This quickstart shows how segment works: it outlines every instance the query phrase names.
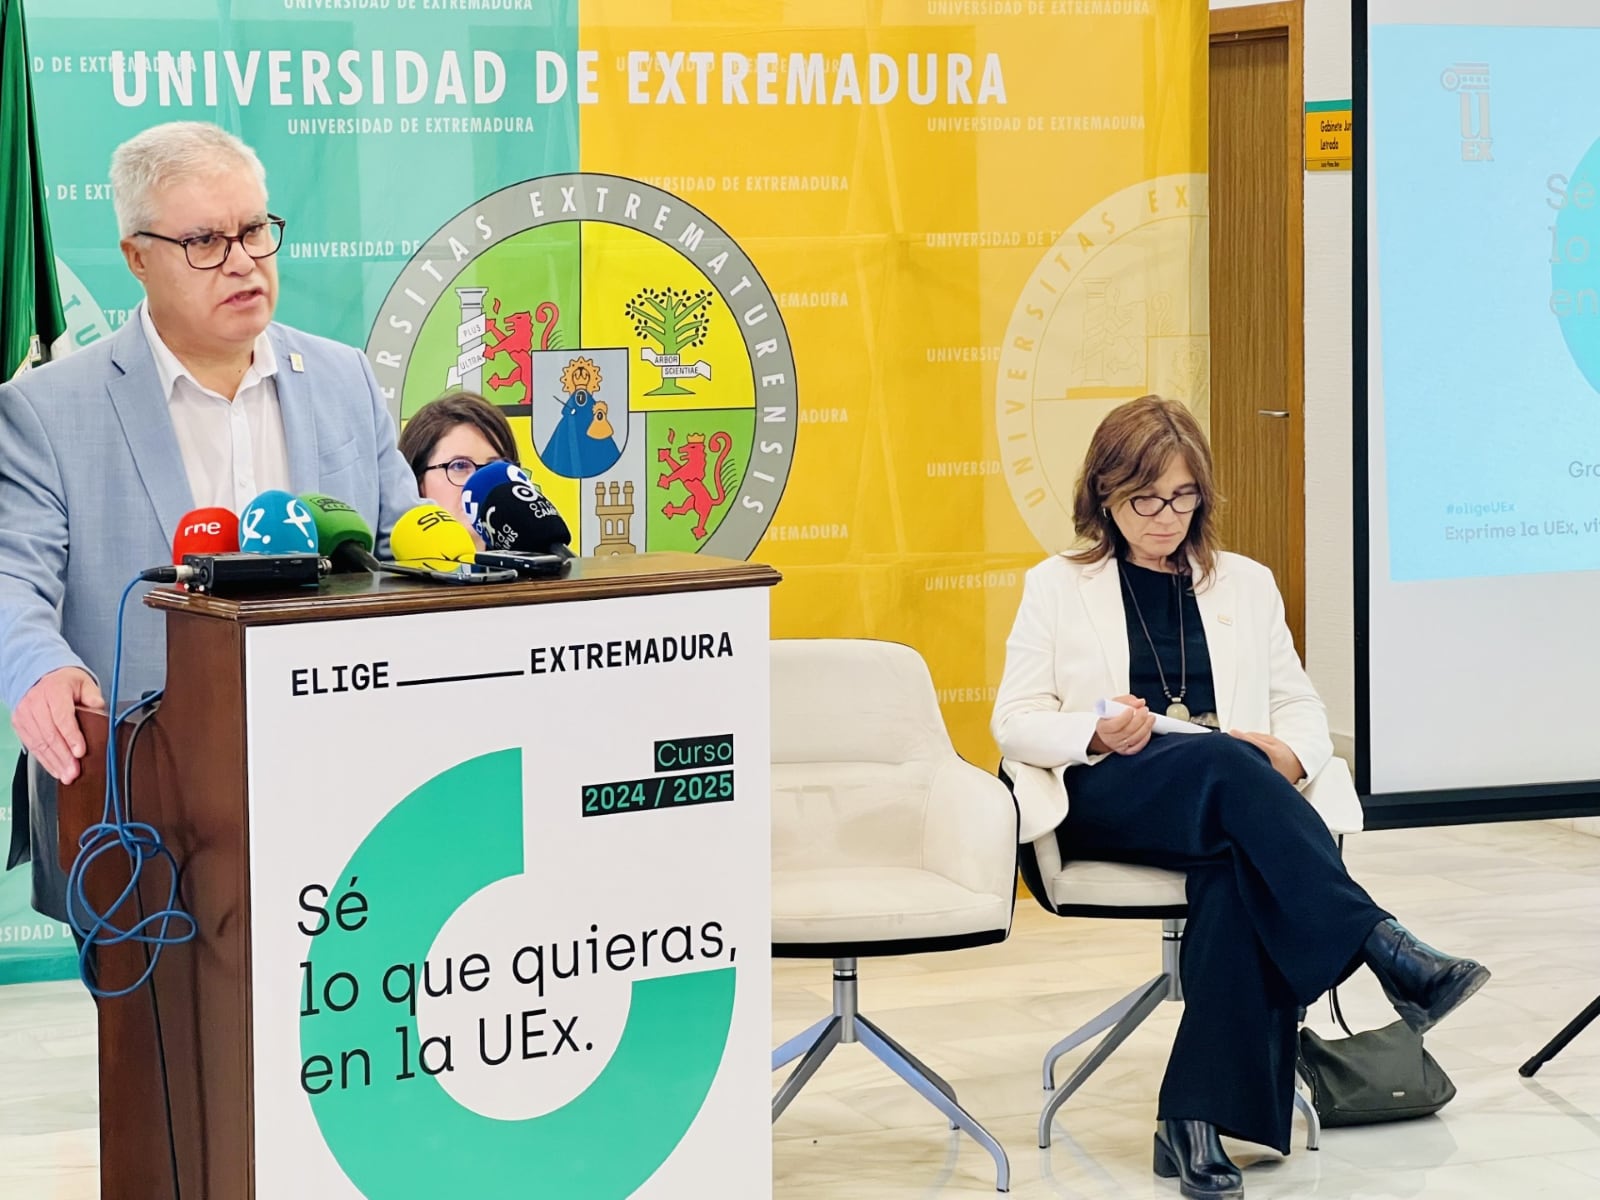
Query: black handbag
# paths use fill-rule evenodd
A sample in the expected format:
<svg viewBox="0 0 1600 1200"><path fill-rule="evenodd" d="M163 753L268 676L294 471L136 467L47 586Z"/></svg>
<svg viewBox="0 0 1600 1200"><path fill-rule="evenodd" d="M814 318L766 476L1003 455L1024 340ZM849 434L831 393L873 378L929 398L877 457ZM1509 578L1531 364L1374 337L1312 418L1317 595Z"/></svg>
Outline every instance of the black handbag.
<svg viewBox="0 0 1600 1200"><path fill-rule="evenodd" d="M1311 1089L1313 1105L1324 1127L1348 1126L1411 1119L1436 1113L1456 1095L1456 1087L1423 1045L1423 1038L1400 1020L1391 1025L1341 1038L1325 1039L1307 1027L1300 1030L1297 1068Z"/></svg>

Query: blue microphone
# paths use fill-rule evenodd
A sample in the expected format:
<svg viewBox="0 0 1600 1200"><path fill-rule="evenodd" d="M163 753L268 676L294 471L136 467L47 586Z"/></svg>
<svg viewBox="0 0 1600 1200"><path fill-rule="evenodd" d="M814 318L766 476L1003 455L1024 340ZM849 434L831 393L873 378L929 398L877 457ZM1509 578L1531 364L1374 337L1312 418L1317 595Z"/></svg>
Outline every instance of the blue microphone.
<svg viewBox="0 0 1600 1200"><path fill-rule="evenodd" d="M463 511L470 523L475 527L479 524L482 506L493 489L507 482L519 483L534 487L528 474L518 465L503 460L490 463L478 469L463 487Z"/></svg>
<svg viewBox="0 0 1600 1200"><path fill-rule="evenodd" d="M310 510L302 500L284 490L269 490L259 495L248 504L240 514L239 533L240 553L263 555L309 554L315 556L318 552L318 538L315 520Z"/></svg>

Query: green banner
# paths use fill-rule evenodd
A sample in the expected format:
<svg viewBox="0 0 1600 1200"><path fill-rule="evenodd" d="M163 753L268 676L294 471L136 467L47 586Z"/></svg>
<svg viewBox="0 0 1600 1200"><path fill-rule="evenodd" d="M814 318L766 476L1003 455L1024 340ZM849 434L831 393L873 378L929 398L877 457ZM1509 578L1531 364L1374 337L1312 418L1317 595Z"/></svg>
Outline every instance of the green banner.
<svg viewBox="0 0 1600 1200"><path fill-rule="evenodd" d="M7 267L0 275L0 380L45 357L65 329L55 275L32 102L29 58L22 25L21 0L0 0L0 259Z"/></svg>

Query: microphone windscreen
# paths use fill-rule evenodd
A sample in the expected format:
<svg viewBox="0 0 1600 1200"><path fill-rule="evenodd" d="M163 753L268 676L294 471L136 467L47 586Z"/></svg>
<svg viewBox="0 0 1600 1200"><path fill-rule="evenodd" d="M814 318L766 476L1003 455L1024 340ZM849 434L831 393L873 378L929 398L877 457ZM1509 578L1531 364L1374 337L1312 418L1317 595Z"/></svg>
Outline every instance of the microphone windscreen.
<svg viewBox="0 0 1600 1200"><path fill-rule="evenodd" d="M482 502L477 525L487 549L518 552L547 553L555 546L566 546L572 540L569 527L553 504L529 484L507 481L494 488Z"/></svg>
<svg viewBox="0 0 1600 1200"><path fill-rule="evenodd" d="M422 504L409 510L398 519L391 533L390 546L394 559L403 565L450 571L473 562L476 546L469 531L447 510L436 504Z"/></svg>
<svg viewBox="0 0 1600 1200"><path fill-rule="evenodd" d="M301 500L286 491L270 490L259 495L246 506L240 515L240 550L245 553L262 554L318 554L316 525L311 512Z"/></svg>
<svg viewBox="0 0 1600 1200"><path fill-rule="evenodd" d="M522 483L532 487L531 479L521 467L507 461L496 461L478 469L463 487L463 510L469 522L476 528L479 524L479 517L482 504L493 489L508 482Z"/></svg>
<svg viewBox="0 0 1600 1200"><path fill-rule="evenodd" d="M181 565L187 554L217 554L239 552L239 520L231 510L220 507L207 507L189 512L180 520L173 541L173 563Z"/></svg>
<svg viewBox="0 0 1600 1200"><path fill-rule="evenodd" d="M353 544L358 550L371 552L374 543L372 532L358 511L346 502L327 495L315 494L299 497L313 517L318 550L322 556L332 559L342 546Z"/></svg>

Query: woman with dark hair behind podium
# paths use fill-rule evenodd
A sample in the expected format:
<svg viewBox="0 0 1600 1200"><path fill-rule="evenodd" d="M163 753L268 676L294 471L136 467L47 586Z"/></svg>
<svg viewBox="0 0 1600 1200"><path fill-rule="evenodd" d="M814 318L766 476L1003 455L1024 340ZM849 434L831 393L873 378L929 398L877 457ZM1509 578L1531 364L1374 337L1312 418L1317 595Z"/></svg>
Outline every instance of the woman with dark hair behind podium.
<svg viewBox="0 0 1600 1200"><path fill-rule="evenodd" d="M518 448L509 421L499 408L475 392L460 391L446 394L428 403L407 422L398 439L398 449L415 474L421 496L449 510L471 532L475 543L482 548L482 540L463 510L463 488L476 470L495 461L518 462Z"/></svg>
<svg viewBox="0 0 1600 1200"><path fill-rule="evenodd" d="M1093 435L1074 499L1074 525L1083 545L1032 568L1010 638L991 730L1007 760L1065 772L1058 839L1063 859L1113 860L1186 871L1188 917L1181 955L1185 1008L1160 1093L1153 1165L1158 1176L1178 1178L1184 1197L1242 1197L1243 1177L1220 1146L1219 1132L1288 1152L1299 1011L1364 964L1372 968L1401 1017L1418 1032L1431 1027L1487 981L1488 969L1421 944L1350 879L1328 828L1299 791L1333 756L1324 707L1296 655L1273 576L1262 564L1218 549L1211 453L1201 428L1183 405L1150 395L1113 409ZM1157 712L1213 728L1205 736L1152 735ZM1101 699L1117 699L1126 709L1097 716Z"/></svg>

